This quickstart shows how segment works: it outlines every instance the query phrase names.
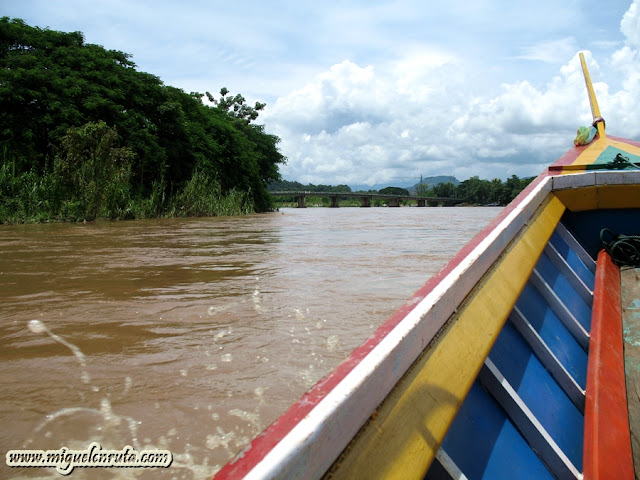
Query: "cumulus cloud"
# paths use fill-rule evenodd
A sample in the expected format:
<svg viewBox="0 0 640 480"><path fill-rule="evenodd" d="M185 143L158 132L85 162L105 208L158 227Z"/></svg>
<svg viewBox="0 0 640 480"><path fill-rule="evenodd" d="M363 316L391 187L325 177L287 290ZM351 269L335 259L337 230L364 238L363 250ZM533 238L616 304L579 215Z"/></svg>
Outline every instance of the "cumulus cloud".
<svg viewBox="0 0 640 480"><path fill-rule="evenodd" d="M637 50L640 49L640 2L635 0L623 17L621 24L621 29L626 38L628 46Z"/></svg>
<svg viewBox="0 0 640 480"><path fill-rule="evenodd" d="M348 59L336 64L304 86L277 100L265 113L264 118L269 130L282 138L282 151L290 160L282 170L284 178L304 182L360 185L389 182L401 176L456 175L460 180L476 174L486 178L535 175L570 147L577 127L592 122L575 40L567 38L524 50L520 60L564 61L552 80L540 85L525 81L502 84L490 97L473 90L479 76L458 55L428 47L410 48L393 60L383 64L361 65ZM599 59L606 68L601 68L589 51L585 53L601 108L611 134L632 138L640 138L640 0L635 0L622 19L620 26L626 43L609 58ZM618 75L620 88L612 92L606 75Z"/></svg>

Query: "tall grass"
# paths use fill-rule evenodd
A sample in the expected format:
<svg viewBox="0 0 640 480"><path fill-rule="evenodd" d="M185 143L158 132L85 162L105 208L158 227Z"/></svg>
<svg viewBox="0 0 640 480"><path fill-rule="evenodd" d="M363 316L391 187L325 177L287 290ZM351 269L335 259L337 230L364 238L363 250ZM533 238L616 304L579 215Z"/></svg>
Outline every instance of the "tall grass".
<svg viewBox="0 0 640 480"><path fill-rule="evenodd" d="M185 186L175 197L171 203L169 216L223 216L247 214L254 213L253 205L248 194L234 190L224 194L218 182L211 179L202 172L196 170L190 180Z"/></svg>
<svg viewBox="0 0 640 480"><path fill-rule="evenodd" d="M132 197L128 185L117 178L96 188L94 183L87 184L82 194L73 195L66 187L66 183L55 173L40 176L30 171L18 176L13 176L10 164L6 163L0 167L0 223L23 223L57 221L78 221L100 219L143 219L164 217L229 216L255 213L251 197L246 193L235 190L223 193L219 183L200 172L196 171L188 183L170 199L165 185L159 182L154 184L150 197Z"/></svg>

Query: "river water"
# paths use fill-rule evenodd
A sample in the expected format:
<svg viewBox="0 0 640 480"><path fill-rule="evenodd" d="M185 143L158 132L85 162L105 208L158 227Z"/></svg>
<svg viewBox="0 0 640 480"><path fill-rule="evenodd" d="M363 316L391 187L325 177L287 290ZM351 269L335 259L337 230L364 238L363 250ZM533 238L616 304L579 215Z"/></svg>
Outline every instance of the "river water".
<svg viewBox="0 0 640 480"><path fill-rule="evenodd" d="M86 449L93 440L106 449L167 449L173 453L173 465L167 469L76 468L72 478L156 478L207 479L360 344L476 233L500 212L500 208L402 208L283 209L278 213L240 217L6 226L0 227L0 428L0 452L16 449ZM10 468L1 462L0 478L61 478L53 468Z"/></svg>

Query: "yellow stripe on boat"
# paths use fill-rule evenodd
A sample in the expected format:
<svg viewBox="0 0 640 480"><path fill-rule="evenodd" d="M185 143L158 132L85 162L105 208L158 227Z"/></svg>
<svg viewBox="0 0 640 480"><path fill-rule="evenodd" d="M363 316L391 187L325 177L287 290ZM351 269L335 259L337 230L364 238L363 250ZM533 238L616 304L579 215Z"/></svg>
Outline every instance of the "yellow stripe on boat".
<svg viewBox="0 0 640 480"><path fill-rule="evenodd" d="M640 185L619 185L605 184L576 189L559 190L555 192L557 196L565 205L570 211L582 211L602 209L617 209L640 208Z"/></svg>
<svg viewBox="0 0 640 480"><path fill-rule="evenodd" d="M327 478L382 478L403 480L413 478L423 478L462 403L475 379L537 261L566 208L555 195L550 194L481 282L465 301L455 316L435 342L399 382L389 396L328 473Z"/></svg>

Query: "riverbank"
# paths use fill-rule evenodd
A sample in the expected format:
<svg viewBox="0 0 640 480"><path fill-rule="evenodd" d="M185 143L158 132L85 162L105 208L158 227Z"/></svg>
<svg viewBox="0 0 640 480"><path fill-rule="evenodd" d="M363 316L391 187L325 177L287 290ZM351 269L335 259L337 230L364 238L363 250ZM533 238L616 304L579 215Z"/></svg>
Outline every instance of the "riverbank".
<svg viewBox="0 0 640 480"><path fill-rule="evenodd" d="M209 217L254 214L254 203L248 194L234 189L225 193L217 182L211 180L203 174L196 172L185 186L172 195L170 189L165 185L156 183L149 197L132 194L127 186L122 184L100 184L96 182L85 184L80 194L70 196L62 177L55 174L39 176L31 171L16 177L11 174L6 164L0 168L0 192L6 193L0 201L0 224L43 223L62 222L79 223L96 220L124 220L183 217Z"/></svg>

